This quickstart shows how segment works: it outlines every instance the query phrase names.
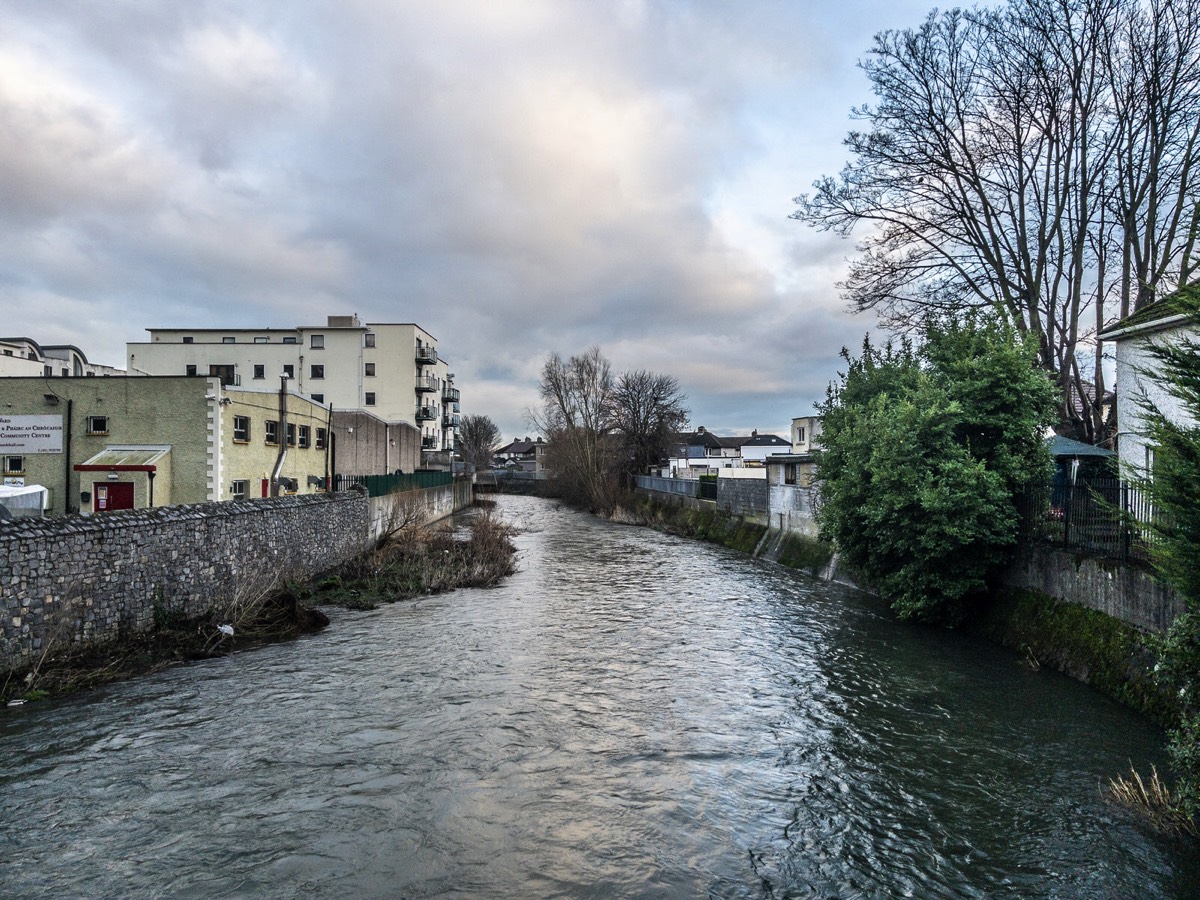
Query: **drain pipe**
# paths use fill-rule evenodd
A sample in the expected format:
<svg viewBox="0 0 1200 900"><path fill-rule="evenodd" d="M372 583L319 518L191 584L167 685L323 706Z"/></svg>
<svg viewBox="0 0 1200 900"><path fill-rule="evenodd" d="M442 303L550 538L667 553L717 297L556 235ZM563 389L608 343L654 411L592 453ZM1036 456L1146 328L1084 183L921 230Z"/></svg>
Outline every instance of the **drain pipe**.
<svg viewBox="0 0 1200 900"><path fill-rule="evenodd" d="M270 496L279 497L279 477L287 454L287 385L288 377L286 373L280 375L279 409L279 422L277 436L279 443L279 452L271 475Z"/></svg>

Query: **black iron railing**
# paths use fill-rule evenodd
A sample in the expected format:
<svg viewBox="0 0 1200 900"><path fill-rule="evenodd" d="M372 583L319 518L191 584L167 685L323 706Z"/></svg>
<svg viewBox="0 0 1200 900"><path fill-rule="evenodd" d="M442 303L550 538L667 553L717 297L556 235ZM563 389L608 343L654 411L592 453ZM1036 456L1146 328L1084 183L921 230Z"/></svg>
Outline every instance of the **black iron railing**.
<svg viewBox="0 0 1200 900"><path fill-rule="evenodd" d="M1123 560L1148 558L1152 535L1149 525L1156 513L1144 491L1117 478L1093 477L1071 484L1063 480L1054 480L1029 486L1019 498L1020 535L1023 540L1051 543L1090 555Z"/></svg>

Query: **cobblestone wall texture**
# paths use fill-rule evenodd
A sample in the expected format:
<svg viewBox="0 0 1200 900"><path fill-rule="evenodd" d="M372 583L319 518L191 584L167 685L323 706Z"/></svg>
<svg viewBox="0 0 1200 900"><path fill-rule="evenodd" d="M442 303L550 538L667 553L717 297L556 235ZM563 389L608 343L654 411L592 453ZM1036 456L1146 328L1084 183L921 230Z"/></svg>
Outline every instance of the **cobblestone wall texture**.
<svg viewBox="0 0 1200 900"><path fill-rule="evenodd" d="M27 664L54 647L106 641L124 633L136 633L152 628L156 611L194 617L285 581L306 579L334 567L363 551L369 536L370 516L366 494L352 492L334 495L310 495L248 501L196 504L106 514L102 516L18 520L0 525L0 671Z"/></svg>
<svg viewBox="0 0 1200 900"><path fill-rule="evenodd" d="M720 478L718 482L717 504L719 509L767 525L768 505L768 486L765 479Z"/></svg>

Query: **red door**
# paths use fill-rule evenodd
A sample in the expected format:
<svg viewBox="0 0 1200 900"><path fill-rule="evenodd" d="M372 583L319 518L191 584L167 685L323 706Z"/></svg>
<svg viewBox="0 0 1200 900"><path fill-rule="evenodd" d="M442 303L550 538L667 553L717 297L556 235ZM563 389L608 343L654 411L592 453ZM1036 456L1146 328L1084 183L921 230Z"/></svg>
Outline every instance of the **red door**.
<svg viewBox="0 0 1200 900"><path fill-rule="evenodd" d="M134 486L132 482L105 482L93 484L93 500L95 512L102 512L134 508Z"/></svg>

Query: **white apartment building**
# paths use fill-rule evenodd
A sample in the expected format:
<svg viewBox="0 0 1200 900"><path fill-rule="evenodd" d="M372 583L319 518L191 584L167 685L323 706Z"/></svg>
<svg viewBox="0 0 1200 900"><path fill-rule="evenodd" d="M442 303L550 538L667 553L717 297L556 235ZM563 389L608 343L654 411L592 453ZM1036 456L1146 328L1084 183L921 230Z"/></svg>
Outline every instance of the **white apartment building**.
<svg viewBox="0 0 1200 900"><path fill-rule="evenodd" d="M0 377L54 377L123 376L125 372L119 369L89 362L82 350L72 345L42 345L27 337L0 338Z"/></svg>
<svg viewBox="0 0 1200 900"><path fill-rule="evenodd" d="M454 450L459 419L459 393L446 361L439 356L436 338L414 323L362 323L357 316L329 316L324 326L252 329L228 328L149 328L150 341L127 344L128 375L183 375L219 377L225 385L276 387L282 374L295 382L290 389L335 410L366 410L387 422L409 422L420 430L423 451Z"/></svg>

